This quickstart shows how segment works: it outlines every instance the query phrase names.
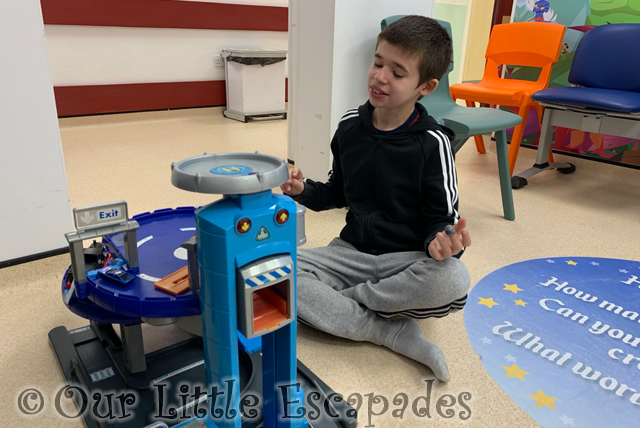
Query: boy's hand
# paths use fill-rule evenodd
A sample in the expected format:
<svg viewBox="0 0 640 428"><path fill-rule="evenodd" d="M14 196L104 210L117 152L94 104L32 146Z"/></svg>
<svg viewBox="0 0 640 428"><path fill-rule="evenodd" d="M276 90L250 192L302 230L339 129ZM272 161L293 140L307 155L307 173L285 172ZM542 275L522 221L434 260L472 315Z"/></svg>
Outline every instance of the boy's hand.
<svg viewBox="0 0 640 428"><path fill-rule="evenodd" d="M434 259L440 261L457 254L465 247L471 246L471 240L470 235L466 227L466 218L461 218L454 227L455 231L452 235L448 235L443 231L437 233L435 238L430 242L428 247L429 255Z"/></svg>
<svg viewBox="0 0 640 428"><path fill-rule="evenodd" d="M296 196L300 194L304 189L303 175L301 171L298 167L294 167L289 170L289 179L279 187L286 194L290 196Z"/></svg>

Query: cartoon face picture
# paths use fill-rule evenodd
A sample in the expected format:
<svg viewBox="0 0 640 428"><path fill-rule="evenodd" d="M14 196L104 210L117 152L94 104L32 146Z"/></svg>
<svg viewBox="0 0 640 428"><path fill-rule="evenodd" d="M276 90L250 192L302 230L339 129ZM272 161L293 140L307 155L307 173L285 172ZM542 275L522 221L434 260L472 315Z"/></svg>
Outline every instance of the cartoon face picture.
<svg viewBox="0 0 640 428"><path fill-rule="evenodd" d="M545 20L544 16L545 12L548 12L550 8L550 3L546 0L539 0L534 3L533 12L535 13L534 20L539 22Z"/></svg>
<svg viewBox="0 0 640 428"><path fill-rule="evenodd" d="M557 19L557 14L551 6L549 0L517 0L517 5L514 17L514 22L523 22L527 21L544 22L548 22L555 23ZM578 1L584 1L588 2L590 0L575 0Z"/></svg>

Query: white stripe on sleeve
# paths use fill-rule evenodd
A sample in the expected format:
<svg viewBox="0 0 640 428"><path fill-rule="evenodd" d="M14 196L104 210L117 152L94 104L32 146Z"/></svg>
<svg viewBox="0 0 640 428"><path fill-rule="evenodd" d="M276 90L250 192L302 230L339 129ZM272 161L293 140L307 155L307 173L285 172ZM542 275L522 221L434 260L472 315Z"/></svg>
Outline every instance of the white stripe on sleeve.
<svg viewBox="0 0 640 428"><path fill-rule="evenodd" d="M452 216L456 219L460 217L454 207L454 205L457 200L457 185L454 168L453 158L449 139L445 134L440 131L436 132L430 130L429 133L436 138L439 143L439 150L441 165L443 176L443 187L445 191L445 197L447 205L447 215Z"/></svg>
<svg viewBox="0 0 640 428"><path fill-rule="evenodd" d="M358 109L350 109L352 110L348 110L342 117L340 121L341 122L348 119L359 116L358 115Z"/></svg>

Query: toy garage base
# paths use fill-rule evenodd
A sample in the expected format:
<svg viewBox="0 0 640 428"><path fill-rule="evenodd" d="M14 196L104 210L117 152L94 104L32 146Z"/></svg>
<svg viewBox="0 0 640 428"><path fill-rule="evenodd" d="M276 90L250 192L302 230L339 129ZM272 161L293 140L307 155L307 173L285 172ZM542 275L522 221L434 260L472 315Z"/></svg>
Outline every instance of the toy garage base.
<svg viewBox="0 0 640 428"><path fill-rule="evenodd" d="M112 325L92 321L89 326L70 331L63 327L57 327L50 331L49 338L67 382L79 389L72 390L80 412L83 403L88 404L83 415L86 426L90 428L106 427L170 427L190 421L198 422L194 415L194 385L200 385L204 391L205 379L202 338L195 337L148 354L145 359L146 369L134 374L128 368L127 344L120 338L132 334L141 334L138 326L121 327L133 330L117 335ZM318 416L309 421L311 427L340 428L357 426L355 411L343 401L302 363L298 360L297 379L308 398L311 394L313 404L320 412L308 406L306 411ZM240 347L240 380L241 396L245 396L245 391L262 391L261 377L252 375L261 372L261 349L254 349L248 352ZM135 396L134 402L126 406L124 413L118 398L108 398L106 394L123 395L129 393ZM261 427L261 416L259 408L251 407L259 412L256 418L243 420L242 428ZM188 385L189 398L181 399L180 385ZM207 409L206 395L197 407ZM96 392L102 399L95 410L93 406L96 401ZM109 400L114 405L110 416L107 405ZM207 427L203 422L186 425ZM81 396L80 389L86 394L86 398ZM334 398L329 403L327 396Z"/></svg>

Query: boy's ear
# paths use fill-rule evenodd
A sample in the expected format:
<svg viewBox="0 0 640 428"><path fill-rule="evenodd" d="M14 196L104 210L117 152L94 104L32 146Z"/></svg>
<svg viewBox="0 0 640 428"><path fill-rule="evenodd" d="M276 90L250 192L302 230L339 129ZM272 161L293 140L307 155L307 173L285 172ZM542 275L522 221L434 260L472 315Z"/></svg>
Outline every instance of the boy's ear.
<svg viewBox="0 0 640 428"><path fill-rule="evenodd" d="M420 96L424 96L436 90L437 86L438 88L439 80L437 79L432 79L420 85Z"/></svg>

